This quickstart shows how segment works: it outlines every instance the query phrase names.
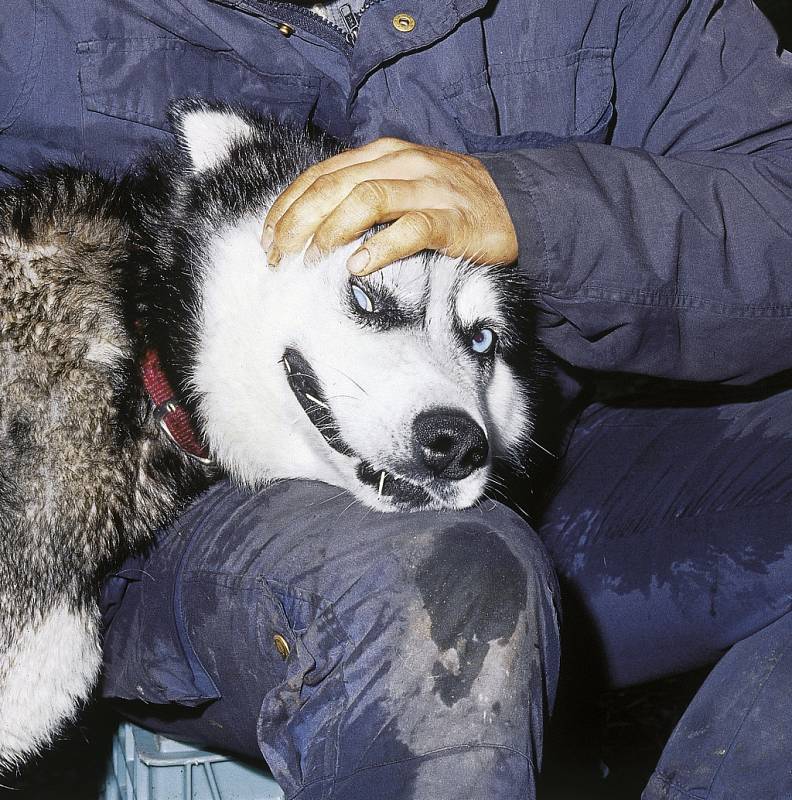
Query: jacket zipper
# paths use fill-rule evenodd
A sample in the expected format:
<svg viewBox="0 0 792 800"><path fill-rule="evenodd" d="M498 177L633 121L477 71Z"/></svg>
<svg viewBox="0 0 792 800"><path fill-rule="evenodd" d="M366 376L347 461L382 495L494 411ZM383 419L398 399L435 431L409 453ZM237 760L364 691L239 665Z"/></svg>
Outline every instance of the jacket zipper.
<svg viewBox="0 0 792 800"><path fill-rule="evenodd" d="M295 4L270 0L267 5L285 12L288 17L295 19L299 17L302 21L306 30L324 38L319 31L332 32L335 38L340 39L342 48L348 56L357 37L330 21L308 9ZM358 13L362 15L366 10L381 0L367 0Z"/></svg>

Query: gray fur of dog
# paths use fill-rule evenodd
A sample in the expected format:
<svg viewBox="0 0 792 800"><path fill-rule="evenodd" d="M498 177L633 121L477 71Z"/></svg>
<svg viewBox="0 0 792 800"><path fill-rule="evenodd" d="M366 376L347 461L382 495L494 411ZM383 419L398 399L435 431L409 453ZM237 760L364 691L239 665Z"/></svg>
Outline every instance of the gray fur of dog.
<svg viewBox="0 0 792 800"><path fill-rule="evenodd" d="M126 187L113 185L91 175L62 171L32 178L0 198L0 524L0 768L15 765L46 743L89 693L101 664L95 598L100 577L120 556L147 541L151 531L169 520L202 483L202 473L163 440L145 398L135 369L136 346L130 334L129 314L135 308L128 279L133 252L131 205Z"/></svg>

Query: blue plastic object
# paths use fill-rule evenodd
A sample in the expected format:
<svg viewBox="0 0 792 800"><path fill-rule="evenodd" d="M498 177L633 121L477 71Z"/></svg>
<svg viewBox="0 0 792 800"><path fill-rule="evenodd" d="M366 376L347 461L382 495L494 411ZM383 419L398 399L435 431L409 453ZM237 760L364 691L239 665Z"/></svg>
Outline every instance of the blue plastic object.
<svg viewBox="0 0 792 800"><path fill-rule="evenodd" d="M128 723L122 723L114 736L111 760L103 794L100 800L284 800L284 794L269 773L232 760L225 756L202 750L193 745L175 741Z"/></svg>

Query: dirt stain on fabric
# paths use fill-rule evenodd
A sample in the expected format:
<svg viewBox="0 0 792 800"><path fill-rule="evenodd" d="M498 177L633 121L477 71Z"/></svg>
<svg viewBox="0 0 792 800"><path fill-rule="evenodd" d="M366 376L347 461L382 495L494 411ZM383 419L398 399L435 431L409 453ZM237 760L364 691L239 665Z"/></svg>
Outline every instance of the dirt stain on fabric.
<svg viewBox="0 0 792 800"><path fill-rule="evenodd" d="M432 551L417 568L416 581L430 620L430 635L442 655L433 665L434 691L447 707L470 695L472 684L480 673L492 641L509 641L516 629L520 613L527 603L527 572L505 541L484 524L468 524L452 525L435 540Z"/></svg>

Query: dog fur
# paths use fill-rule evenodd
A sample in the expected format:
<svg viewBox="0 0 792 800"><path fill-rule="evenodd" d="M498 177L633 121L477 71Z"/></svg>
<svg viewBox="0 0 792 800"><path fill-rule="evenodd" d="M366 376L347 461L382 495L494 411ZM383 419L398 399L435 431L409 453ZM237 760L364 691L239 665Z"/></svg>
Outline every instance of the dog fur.
<svg viewBox="0 0 792 800"><path fill-rule="evenodd" d="M300 256L287 258L277 270L268 267L258 242L263 217L279 191L308 166L338 151L339 145L318 133L295 129L228 106L183 100L172 110L177 143L154 155L136 175L117 182L71 169L50 169L0 193L0 601L0 770L16 766L46 745L89 695L101 665L96 597L101 577L128 553L142 547L217 475L224 473L253 488L281 478L308 478L334 483L378 511L469 507L485 492L499 460L521 471L529 458L539 353L530 337L524 290L513 270L476 268L438 254L420 254L367 279L352 279L343 267L352 245L307 268ZM209 467L185 454L165 435L139 377L140 355L152 345L213 457Z"/></svg>

